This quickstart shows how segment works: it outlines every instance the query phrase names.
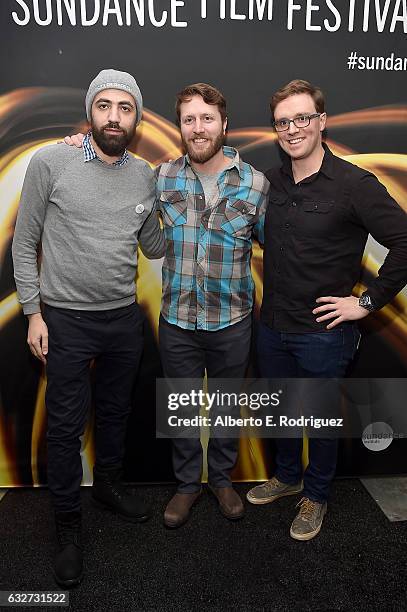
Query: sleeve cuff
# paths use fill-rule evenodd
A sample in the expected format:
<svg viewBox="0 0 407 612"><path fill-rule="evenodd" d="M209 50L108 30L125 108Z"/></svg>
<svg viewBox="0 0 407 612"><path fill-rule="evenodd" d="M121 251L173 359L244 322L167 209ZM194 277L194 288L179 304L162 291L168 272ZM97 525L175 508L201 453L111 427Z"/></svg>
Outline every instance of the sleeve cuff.
<svg viewBox="0 0 407 612"><path fill-rule="evenodd" d="M24 314L27 315L41 313L40 303L28 303L22 305Z"/></svg>

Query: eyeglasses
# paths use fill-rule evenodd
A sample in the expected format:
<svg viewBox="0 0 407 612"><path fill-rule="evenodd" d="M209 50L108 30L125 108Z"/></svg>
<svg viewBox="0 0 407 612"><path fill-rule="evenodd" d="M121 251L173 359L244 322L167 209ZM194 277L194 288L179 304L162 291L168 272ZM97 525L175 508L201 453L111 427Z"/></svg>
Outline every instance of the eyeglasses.
<svg viewBox="0 0 407 612"><path fill-rule="evenodd" d="M310 125L310 120L319 117L322 113L315 113L310 115L303 115L296 117L292 119L283 119L273 122L273 126L277 132L287 131L289 129L291 122L298 128L304 128Z"/></svg>

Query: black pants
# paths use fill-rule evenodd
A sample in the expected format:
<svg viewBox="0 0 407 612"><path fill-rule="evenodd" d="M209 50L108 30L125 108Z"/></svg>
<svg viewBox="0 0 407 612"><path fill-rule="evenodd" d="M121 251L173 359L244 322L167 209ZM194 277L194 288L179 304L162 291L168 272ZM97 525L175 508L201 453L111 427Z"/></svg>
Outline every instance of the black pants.
<svg viewBox="0 0 407 612"><path fill-rule="evenodd" d="M159 327L159 343L164 375L169 378L203 378L206 370L208 378L244 378L249 359L251 336L251 315L240 322L218 331L186 330L168 323L161 316ZM201 443L199 439L178 438L173 440L173 466L179 492L190 493L198 491L201 486L203 452ZM208 482L215 487L225 487L231 484L230 474L237 461L238 451L238 440L234 439L211 437L208 446Z"/></svg>
<svg viewBox="0 0 407 612"><path fill-rule="evenodd" d="M122 462L127 419L131 409L131 391L140 360L143 343L143 315L138 305L134 303L127 307L106 311L81 311L55 308L45 305L44 318L49 330L49 352L47 358L47 382L46 401L48 424L47 434L48 446L48 483L56 511L71 511L80 509L80 485L82 478L82 466L80 454L80 437L84 433L90 401L90 362L95 359L94 384L96 465L100 467L120 467Z"/></svg>

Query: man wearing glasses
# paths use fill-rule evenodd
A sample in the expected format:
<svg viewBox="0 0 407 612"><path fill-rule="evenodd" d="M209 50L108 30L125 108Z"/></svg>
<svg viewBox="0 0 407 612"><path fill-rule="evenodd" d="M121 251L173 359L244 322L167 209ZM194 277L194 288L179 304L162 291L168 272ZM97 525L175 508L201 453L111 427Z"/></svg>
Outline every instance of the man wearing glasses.
<svg viewBox="0 0 407 612"><path fill-rule="evenodd" d="M265 218L264 283L258 346L260 374L268 378L334 378L344 376L357 348L360 335L355 322L387 304L405 285L407 278L407 216L374 175L333 155L322 139L326 119L323 92L306 81L294 80L276 92L271 101L271 109L283 159L283 166L265 173L271 184L270 199ZM309 463L303 475L301 462L302 438L277 439L276 471L271 480L250 490L246 497L253 504L269 503L283 496L296 494L303 491L299 511L291 526L290 535L297 540L309 540L319 533L326 510L329 490L336 468L337 440L309 438ZM389 251L382 266L360 298L353 296L352 291L359 278L363 253L369 233Z"/></svg>

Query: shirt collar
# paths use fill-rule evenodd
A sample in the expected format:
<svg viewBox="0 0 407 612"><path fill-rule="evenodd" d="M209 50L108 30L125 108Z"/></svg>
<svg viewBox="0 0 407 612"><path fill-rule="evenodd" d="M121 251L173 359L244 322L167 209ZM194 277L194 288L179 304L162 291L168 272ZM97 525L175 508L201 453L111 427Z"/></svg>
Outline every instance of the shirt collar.
<svg viewBox="0 0 407 612"><path fill-rule="evenodd" d="M235 148L227 146L223 146L223 154L227 157L231 159L231 163L225 170L230 170L234 168L238 171L240 177L243 178L243 172L244 174L243 165L238 152ZM186 154L183 159L182 168L184 169L188 166L192 167L190 159L188 154Z"/></svg>
<svg viewBox="0 0 407 612"><path fill-rule="evenodd" d="M86 135L84 139L82 144L84 157L84 162L92 161L93 159L97 159L103 163L105 163L98 156L93 146L90 138L93 132L89 131ZM130 156L126 148L120 159L111 165L122 166L127 163Z"/></svg>
<svg viewBox="0 0 407 612"><path fill-rule="evenodd" d="M326 177L330 179L334 179L334 157L332 153L326 143L322 142L322 146L324 150L324 155L321 166L319 170L316 174L323 173ZM281 168L282 172L287 175L293 180L291 160L290 156L286 152L281 149L283 161Z"/></svg>
<svg viewBox="0 0 407 612"><path fill-rule="evenodd" d="M322 145L325 152L322 164L320 170L327 178L334 179L334 157L328 146L323 141Z"/></svg>

